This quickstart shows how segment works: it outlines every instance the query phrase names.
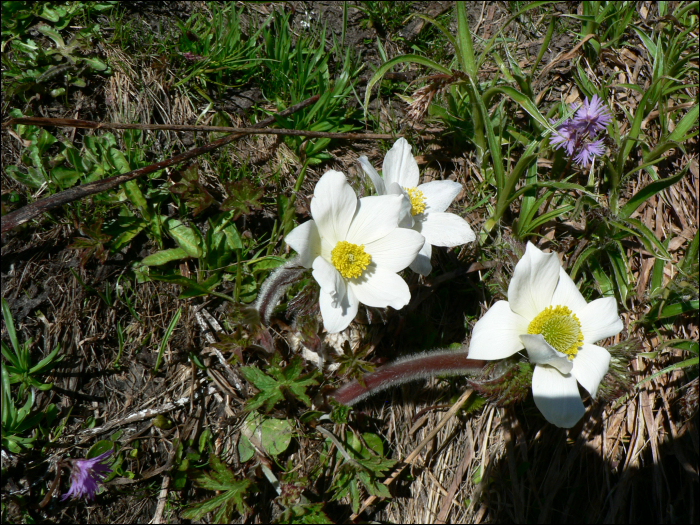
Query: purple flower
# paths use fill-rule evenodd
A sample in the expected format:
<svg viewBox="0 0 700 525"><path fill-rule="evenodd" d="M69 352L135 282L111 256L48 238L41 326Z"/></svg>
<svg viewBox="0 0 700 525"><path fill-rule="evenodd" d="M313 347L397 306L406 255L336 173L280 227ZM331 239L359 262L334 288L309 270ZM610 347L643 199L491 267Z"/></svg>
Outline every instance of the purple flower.
<svg viewBox="0 0 700 525"><path fill-rule="evenodd" d="M69 496L73 499L84 497L89 501L93 501L100 483L111 471L111 467L101 462L106 458L112 454L112 449L92 459L75 460L71 459L67 460L71 463L71 486L68 492L62 496L61 501L65 501Z"/></svg>
<svg viewBox="0 0 700 525"><path fill-rule="evenodd" d="M579 150L574 159L578 164L584 167L588 167L594 158L603 154L605 150L602 139L596 141L584 143Z"/></svg>
<svg viewBox="0 0 700 525"><path fill-rule="evenodd" d="M596 94L590 100L586 97L580 108L571 107L576 113L574 117L563 122L555 131L550 139L550 144L556 149L564 148L569 155L574 155L575 162L584 167L588 167L594 158L603 154L605 150L602 140L594 140L599 131L603 130L611 122L612 117L608 109Z"/></svg>
<svg viewBox="0 0 700 525"><path fill-rule="evenodd" d="M594 95L590 101L586 97L582 106L577 112L573 121L582 134L587 134L591 137L595 137L598 131L603 130L611 122L612 117L608 109L597 95Z"/></svg>
<svg viewBox="0 0 700 525"><path fill-rule="evenodd" d="M550 144L556 148L554 149L565 148L568 154L571 155L578 137L578 129L574 124L572 120L566 120L563 124L556 128L556 131L550 139Z"/></svg>

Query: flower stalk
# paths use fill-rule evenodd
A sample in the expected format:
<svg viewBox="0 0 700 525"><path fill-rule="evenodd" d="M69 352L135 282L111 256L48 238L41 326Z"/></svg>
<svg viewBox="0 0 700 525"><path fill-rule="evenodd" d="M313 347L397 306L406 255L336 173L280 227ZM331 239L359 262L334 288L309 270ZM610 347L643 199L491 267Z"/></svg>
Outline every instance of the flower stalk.
<svg viewBox="0 0 700 525"><path fill-rule="evenodd" d="M351 406L373 395L391 388L416 380L427 379L438 376L456 376L460 375L473 376L479 375L488 362L484 360L468 359L466 351L444 350L436 350L407 357L386 365L363 377L361 382L354 380L340 387L331 397L340 404Z"/></svg>

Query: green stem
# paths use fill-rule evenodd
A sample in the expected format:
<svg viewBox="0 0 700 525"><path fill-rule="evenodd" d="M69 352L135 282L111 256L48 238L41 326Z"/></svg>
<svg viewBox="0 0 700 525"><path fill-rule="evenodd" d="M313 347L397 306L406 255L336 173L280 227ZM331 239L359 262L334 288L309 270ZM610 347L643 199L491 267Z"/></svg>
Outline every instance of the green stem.
<svg viewBox="0 0 700 525"><path fill-rule="evenodd" d="M237 266L236 275L236 284L234 294L234 303L238 303L240 292L242 279L241 270L241 249L236 249ZM216 295L217 297L221 297L221 295ZM225 296L227 299L231 299Z"/></svg>

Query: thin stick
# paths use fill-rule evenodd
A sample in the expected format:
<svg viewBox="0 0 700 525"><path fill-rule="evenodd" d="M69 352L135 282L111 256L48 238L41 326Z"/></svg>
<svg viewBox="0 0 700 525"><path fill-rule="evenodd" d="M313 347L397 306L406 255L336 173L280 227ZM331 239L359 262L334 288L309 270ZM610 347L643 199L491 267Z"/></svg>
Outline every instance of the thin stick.
<svg viewBox="0 0 700 525"><path fill-rule="evenodd" d="M90 129L126 129L174 131L181 132L188 131L215 132L301 136L313 138L324 138L354 140L371 139L394 139L404 135L398 134L352 133L322 132L306 130L283 129L264 127L228 127L218 126L184 125L132 124L89 121L77 119L30 117L12 118L1 125L4 127L17 124L24 124L45 127L51 126Z"/></svg>
<svg viewBox="0 0 700 525"><path fill-rule="evenodd" d="M402 473L405 468L414 462L424 447L430 443L437 434L458 411L474 391L470 390L466 390L458 400L438 423L434 429L423 440L404 461L404 464L385 481L383 485L388 486ZM372 495L363 502L362 506L358 512L350 517L350 521L356 520L363 511L375 501L377 497Z"/></svg>
<svg viewBox="0 0 700 525"><path fill-rule="evenodd" d="M153 524L161 524L163 516L164 509L167 502L167 499L170 481L170 477L167 473L163 478L160 493L158 498L158 502L155 514L153 518L150 523Z"/></svg>
<svg viewBox="0 0 700 525"><path fill-rule="evenodd" d="M248 133L234 133L213 142L154 164L120 175L68 189L25 206L3 216L0 220L0 233L3 233L32 219L49 210L88 196L106 191L115 188L124 183L204 154L228 144L246 135ZM319 96L315 95L281 112L276 116L286 116L313 104L318 100ZM254 127L258 129L271 125L276 121L274 115L257 123Z"/></svg>

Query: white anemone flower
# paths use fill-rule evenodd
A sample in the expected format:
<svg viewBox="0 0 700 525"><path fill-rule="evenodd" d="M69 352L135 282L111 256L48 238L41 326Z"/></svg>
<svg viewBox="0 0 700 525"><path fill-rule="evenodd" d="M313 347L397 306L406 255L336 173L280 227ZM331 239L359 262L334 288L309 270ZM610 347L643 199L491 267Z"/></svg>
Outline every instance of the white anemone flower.
<svg viewBox="0 0 700 525"><path fill-rule="evenodd" d="M535 403L546 419L558 427L571 428L580 420L585 411L577 384L580 383L594 399L600 383L608 370L611 355L607 350L592 343L618 334L624 327L618 315L616 301L610 296L587 303L572 280L560 265L556 253L545 253L528 242L525 254L517 264L508 291L508 301L497 301L474 326L469 349L469 358L489 360L503 359L525 349L531 362L535 365L532 380L532 388Z"/></svg>
<svg viewBox="0 0 700 525"><path fill-rule="evenodd" d="M381 177L364 156L357 159L364 170L371 179L378 195L395 194L405 196L399 227L412 229L422 234L427 241L409 268L422 275L429 275L432 269L431 262L432 246L455 247L475 240L475 235L467 221L456 215L445 211L462 189L461 184L451 180L433 181L419 185L420 174L418 166L411 152L411 147L404 138L399 138L384 158Z"/></svg>
<svg viewBox="0 0 700 525"><path fill-rule="evenodd" d="M355 317L360 303L373 307L400 309L410 301L410 291L404 280L397 274L411 263L425 242L424 237L415 231L399 228L398 224L403 197L396 195L366 197L358 200L354 191L341 172L331 170L325 173L317 183L310 206L313 219L298 226L284 240L298 253L301 266L313 269L312 275L321 287L319 303L324 326L329 334L343 331Z"/></svg>

